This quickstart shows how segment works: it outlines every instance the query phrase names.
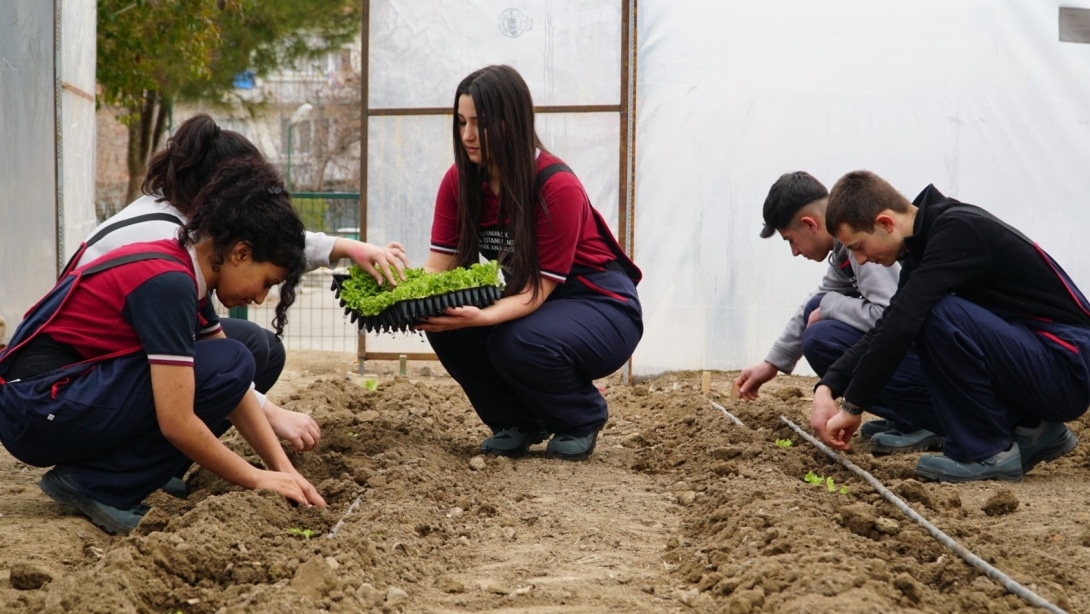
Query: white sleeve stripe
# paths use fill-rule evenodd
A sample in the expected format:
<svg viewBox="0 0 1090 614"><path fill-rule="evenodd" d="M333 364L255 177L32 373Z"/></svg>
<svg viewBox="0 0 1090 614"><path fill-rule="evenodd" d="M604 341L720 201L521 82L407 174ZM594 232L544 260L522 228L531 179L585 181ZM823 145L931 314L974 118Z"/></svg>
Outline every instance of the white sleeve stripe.
<svg viewBox="0 0 1090 614"><path fill-rule="evenodd" d="M183 365L192 365L194 362L194 357L190 356L155 354L149 354L148 357L149 362L154 363L174 364Z"/></svg>
<svg viewBox="0 0 1090 614"><path fill-rule="evenodd" d="M458 251L455 249L449 248L432 244L431 243L430 250L443 253L454 254Z"/></svg>

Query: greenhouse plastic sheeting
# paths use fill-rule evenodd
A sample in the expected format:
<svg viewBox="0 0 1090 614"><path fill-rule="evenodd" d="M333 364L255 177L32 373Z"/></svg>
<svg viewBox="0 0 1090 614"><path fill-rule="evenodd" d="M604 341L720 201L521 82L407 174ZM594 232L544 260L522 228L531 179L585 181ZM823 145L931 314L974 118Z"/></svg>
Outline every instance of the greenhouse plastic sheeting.
<svg viewBox="0 0 1090 614"><path fill-rule="evenodd" d="M638 18L637 133L635 257L647 274L641 288L646 332L633 360L637 374L679 369L737 369L761 361L787 320L818 283L826 265L796 258L780 238L760 239L762 203L772 182L783 173L804 168L830 186L845 172L863 168L879 173L911 199L930 182L948 195L987 208L1025 232L1056 257L1083 289L1090 291L1090 170L1090 45L1058 41L1059 2L1003 0L799 0L678 2L671 0L640 0ZM1087 8L1090 3L1064 1L1061 6Z"/></svg>
<svg viewBox="0 0 1090 614"><path fill-rule="evenodd" d="M6 0L0 11L0 119L0 240L0 313L6 318L9 336L24 312L53 285L61 262L94 225L94 86L95 6L93 2L44 2L40 0Z"/></svg>

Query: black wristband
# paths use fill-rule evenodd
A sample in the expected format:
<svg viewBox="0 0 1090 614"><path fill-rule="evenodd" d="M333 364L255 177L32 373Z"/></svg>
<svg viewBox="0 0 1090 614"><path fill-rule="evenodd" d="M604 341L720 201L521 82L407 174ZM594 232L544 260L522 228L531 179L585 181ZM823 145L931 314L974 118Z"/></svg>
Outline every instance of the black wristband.
<svg viewBox="0 0 1090 614"><path fill-rule="evenodd" d="M852 403L843 398L842 397L839 403L839 408L849 414L855 416L863 415L864 409L860 406Z"/></svg>

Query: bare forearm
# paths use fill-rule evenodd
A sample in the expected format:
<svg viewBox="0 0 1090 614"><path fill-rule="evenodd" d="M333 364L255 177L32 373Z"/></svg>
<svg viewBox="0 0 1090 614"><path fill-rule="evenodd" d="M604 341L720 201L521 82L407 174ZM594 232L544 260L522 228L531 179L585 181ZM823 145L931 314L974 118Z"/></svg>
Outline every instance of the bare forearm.
<svg viewBox="0 0 1090 614"><path fill-rule="evenodd" d="M275 471L292 471L292 466L277 438L263 410L259 407L255 395L246 395L235 411L230 414L229 419L243 437L265 463L268 468Z"/></svg>

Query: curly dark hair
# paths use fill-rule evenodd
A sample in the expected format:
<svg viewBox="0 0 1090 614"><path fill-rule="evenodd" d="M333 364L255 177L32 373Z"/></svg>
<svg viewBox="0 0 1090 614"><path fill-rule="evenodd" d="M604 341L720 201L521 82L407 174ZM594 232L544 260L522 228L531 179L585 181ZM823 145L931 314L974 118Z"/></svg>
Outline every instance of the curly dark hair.
<svg viewBox="0 0 1090 614"><path fill-rule="evenodd" d="M224 161L240 157L263 157L257 147L238 131L222 130L208 114L202 113L191 117L182 123L163 149L157 152L150 161L141 189L146 194L161 194L160 200L165 200L189 218L195 213L195 198Z"/></svg>
<svg viewBox="0 0 1090 614"><path fill-rule="evenodd" d="M184 247L208 238L213 242L213 269L218 271L238 241L250 244L254 262L269 262L285 269L286 275L280 289L280 298L275 310L276 315L272 323L278 337L282 337L284 327L288 321L286 313L295 300L295 289L305 268L305 227L293 208L290 195L285 188L278 171L262 158L253 156L233 159L223 163L193 201L194 214L189 223L179 231L179 240Z"/></svg>

